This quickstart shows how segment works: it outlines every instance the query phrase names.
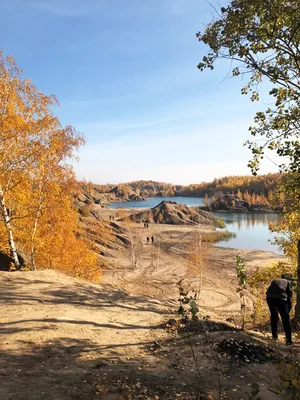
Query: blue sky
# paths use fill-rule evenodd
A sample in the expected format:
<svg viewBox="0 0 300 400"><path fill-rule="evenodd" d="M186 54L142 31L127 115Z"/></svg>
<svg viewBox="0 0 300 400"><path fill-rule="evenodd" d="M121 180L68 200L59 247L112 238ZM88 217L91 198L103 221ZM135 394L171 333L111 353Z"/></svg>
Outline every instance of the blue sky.
<svg viewBox="0 0 300 400"><path fill-rule="evenodd" d="M75 164L76 176L98 183L114 183L145 179L149 179L181 184L195 183L227 175L250 174L246 163L252 154L241 144L248 138L248 126L252 124L254 114L256 110L265 108L265 104L251 104L250 99L240 95L241 79L228 79L229 64L221 62L213 72L207 71L201 73L196 66L208 49L196 40L195 33L204 29L204 24L210 22L214 12L211 6L203 0L0 0L0 24L1 44L6 55L12 55L28 77L46 94L56 94L61 105L56 111L62 123L72 125L85 135L87 143L80 151L80 161ZM268 161L263 165L262 172L276 171L276 167Z"/></svg>

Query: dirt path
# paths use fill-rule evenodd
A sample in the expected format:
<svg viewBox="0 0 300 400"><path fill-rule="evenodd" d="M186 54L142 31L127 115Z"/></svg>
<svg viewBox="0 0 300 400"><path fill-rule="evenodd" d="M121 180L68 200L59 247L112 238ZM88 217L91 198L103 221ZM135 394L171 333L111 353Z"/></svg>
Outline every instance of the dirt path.
<svg viewBox="0 0 300 400"><path fill-rule="evenodd" d="M18 400L121 399L196 399L202 387L191 350L191 342L195 352L206 388L215 389L218 377L222 391L230 393L232 399L241 398L241 393L249 392L248 384L257 379L264 386L266 381L272 382L277 373L270 363L255 363L233 368L226 358L221 362L213 350L214 342L234 337L236 340L244 337L225 324L206 322L187 341L187 336L178 334L174 329L167 329L161 324L167 320L170 313L170 305L153 298L131 294L110 285L93 285L49 271L30 272L0 273L1 292L0 299L1 318L0 371L1 378L0 399ZM263 399L277 399L276 395L261 387ZM246 386L241 388L241 375ZM220 368L216 376L216 364ZM258 378L263 372L264 378ZM252 338L260 343L260 339Z"/></svg>
<svg viewBox="0 0 300 400"><path fill-rule="evenodd" d="M152 225L146 230L137 224L131 224L131 229L140 242L138 258L138 264L133 267L130 263L130 254L128 258L126 268L122 267L121 270L107 271L103 277L104 282L116 285L125 289L131 293L155 297L172 305L176 309L178 294L178 282L183 279L192 285L194 278L188 274L188 252L192 235L195 231L195 227L167 225ZM236 291L237 284L235 268L235 255L240 254L246 262L248 272L252 271L258 266L267 265L284 258L273 252L241 250L212 246L208 252L205 260L204 279L200 300L200 306L203 312L210 312L212 316L225 317L240 310L240 301ZM147 236L155 238L154 244L147 245ZM201 231L212 231L210 226L201 226ZM124 267L124 262L120 262Z"/></svg>
<svg viewBox="0 0 300 400"><path fill-rule="evenodd" d="M95 391L89 380L77 380L94 360L103 362L107 358L125 361L130 352L130 357L136 357L147 343L155 341L156 333L169 307L154 299L132 295L109 285L94 285L79 281L51 271L41 271L37 272L0 273L1 287L0 303L1 317L1 367L2 383L0 391L0 399L34 399L45 398L50 399L89 398ZM46 381L52 382L52 393L43 393L42 386L46 386L44 390L50 390ZM68 384L65 389L70 392L61 391L65 378ZM31 381L30 388L24 383ZM74 381L74 387L67 386Z"/></svg>
<svg viewBox="0 0 300 400"><path fill-rule="evenodd" d="M0 374L1 378L0 399L11 400L44 400L143 399L148 400L187 399L197 399L202 390L228 393L228 399L247 399L252 382L259 382L261 398L265 400L284 398L271 391L278 380L278 373L267 356L261 360L240 360L238 364L216 349L223 340L238 340L264 346L264 339L256 333L246 335L235 331L233 327L223 323L227 317L238 310L239 304L235 291L234 262L235 250L214 248L207 259L206 278L200 301L204 315L209 314L214 321L201 321L190 334L165 325L168 319L176 317L178 290L176 283L186 275L187 256L183 242L189 235L189 230L184 227L166 227L151 232L156 238L154 245L146 245L146 237L150 232L141 231L139 237L143 245L137 266L132 268L129 260L120 259L120 270L105 272L102 285L86 283L52 271L0 273ZM271 253L242 251L242 255L251 267L274 260L277 256ZM261 353L269 354L262 346Z"/></svg>

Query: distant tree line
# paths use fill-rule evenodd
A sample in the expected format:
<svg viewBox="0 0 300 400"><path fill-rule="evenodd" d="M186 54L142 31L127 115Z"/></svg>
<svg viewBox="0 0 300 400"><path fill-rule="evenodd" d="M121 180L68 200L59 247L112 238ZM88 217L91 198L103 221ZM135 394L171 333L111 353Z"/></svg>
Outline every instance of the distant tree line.
<svg viewBox="0 0 300 400"><path fill-rule="evenodd" d="M275 174L270 174L258 176L226 176L221 178L215 179L211 182L203 182L199 184L194 184L182 187L180 194L184 196L201 197L205 196L207 193L210 197L217 192L230 193L237 193L238 191L242 193L248 192L249 194L262 195L266 197L268 196L269 192L275 192L277 185L281 180L283 176L279 173L273 173Z"/></svg>
<svg viewBox="0 0 300 400"><path fill-rule="evenodd" d="M270 174L257 176L226 176L221 178L215 179L211 182L204 182L197 184L185 185L175 185L163 182L147 181L136 181L118 185L123 192L126 187L128 191L132 190L139 195L143 197L162 196L180 196L203 197L207 195L211 197L219 193L233 193L237 195L246 197L245 200L249 200L249 196L260 196L270 200L276 190L277 184L283 181L283 175L279 173ZM117 185L108 184L104 185L100 185L89 182L82 183L85 190L90 192L95 191L99 193L108 193Z"/></svg>

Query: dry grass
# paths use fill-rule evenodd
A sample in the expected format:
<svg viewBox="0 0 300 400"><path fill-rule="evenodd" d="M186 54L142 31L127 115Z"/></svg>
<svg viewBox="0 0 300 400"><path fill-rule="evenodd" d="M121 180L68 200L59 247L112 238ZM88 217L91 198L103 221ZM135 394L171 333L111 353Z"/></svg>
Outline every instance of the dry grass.
<svg viewBox="0 0 300 400"><path fill-rule="evenodd" d="M233 238L236 237L236 234L228 231L216 231L212 232L206 232L202 233L202 241L208 243L216 243L222 241L228 241Z"/></svg>

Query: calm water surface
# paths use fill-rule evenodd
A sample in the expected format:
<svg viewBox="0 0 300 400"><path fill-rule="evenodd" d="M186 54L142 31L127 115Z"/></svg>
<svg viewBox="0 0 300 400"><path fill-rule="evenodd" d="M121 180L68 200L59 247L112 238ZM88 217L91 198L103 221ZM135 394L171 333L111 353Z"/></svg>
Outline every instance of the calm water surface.
<svg viewBox="0 0 300 400"><path fill-rule="evenodd" d="M160 202L165 201L174 201L179 204L185 204L188 206L200 206L204 205L204 199L202 198L186 197L174 197L169 196L165 197L157 197L149 198L144 201L133 201L127 202L129 201L112 203L107 207L112 208L152 208L159 204Z"/></svg>
<svg viewBox="0 0 300 400"><path fill-rule="evenodd" d="M236 237L226 242L219 242L217 246L230 248L256 250L265 250L281 254L281 252L276 246L271 244L275 235L269 231L268 226L269 222L276 222L278 218L277 214L269 213L214 213L219 218L223 218L226 224L226 228L228 231L236 233Z"/></svg>
<svg viewBox="0 0 300 400"><path fill-rule="evenodd" d="M270 213L217 213L214 214L219 218L224 218L226 225L225 229L236 233L236 237L226 242L219 242L217 245L221 247L227 247L239 249L260 250L271 251L280 254L281 252L278 248L269 242L273 240L274 236L269 230L268 227L269 222L275 222L278 218L276 214ZM188 206L195 206L204 205L204 198L184 197L154 197L143 201L120 202L112 203L107 207L112 208L152 208L159 204L162 200L169 201L174 201L180 204L185 204Z"/></svg>

